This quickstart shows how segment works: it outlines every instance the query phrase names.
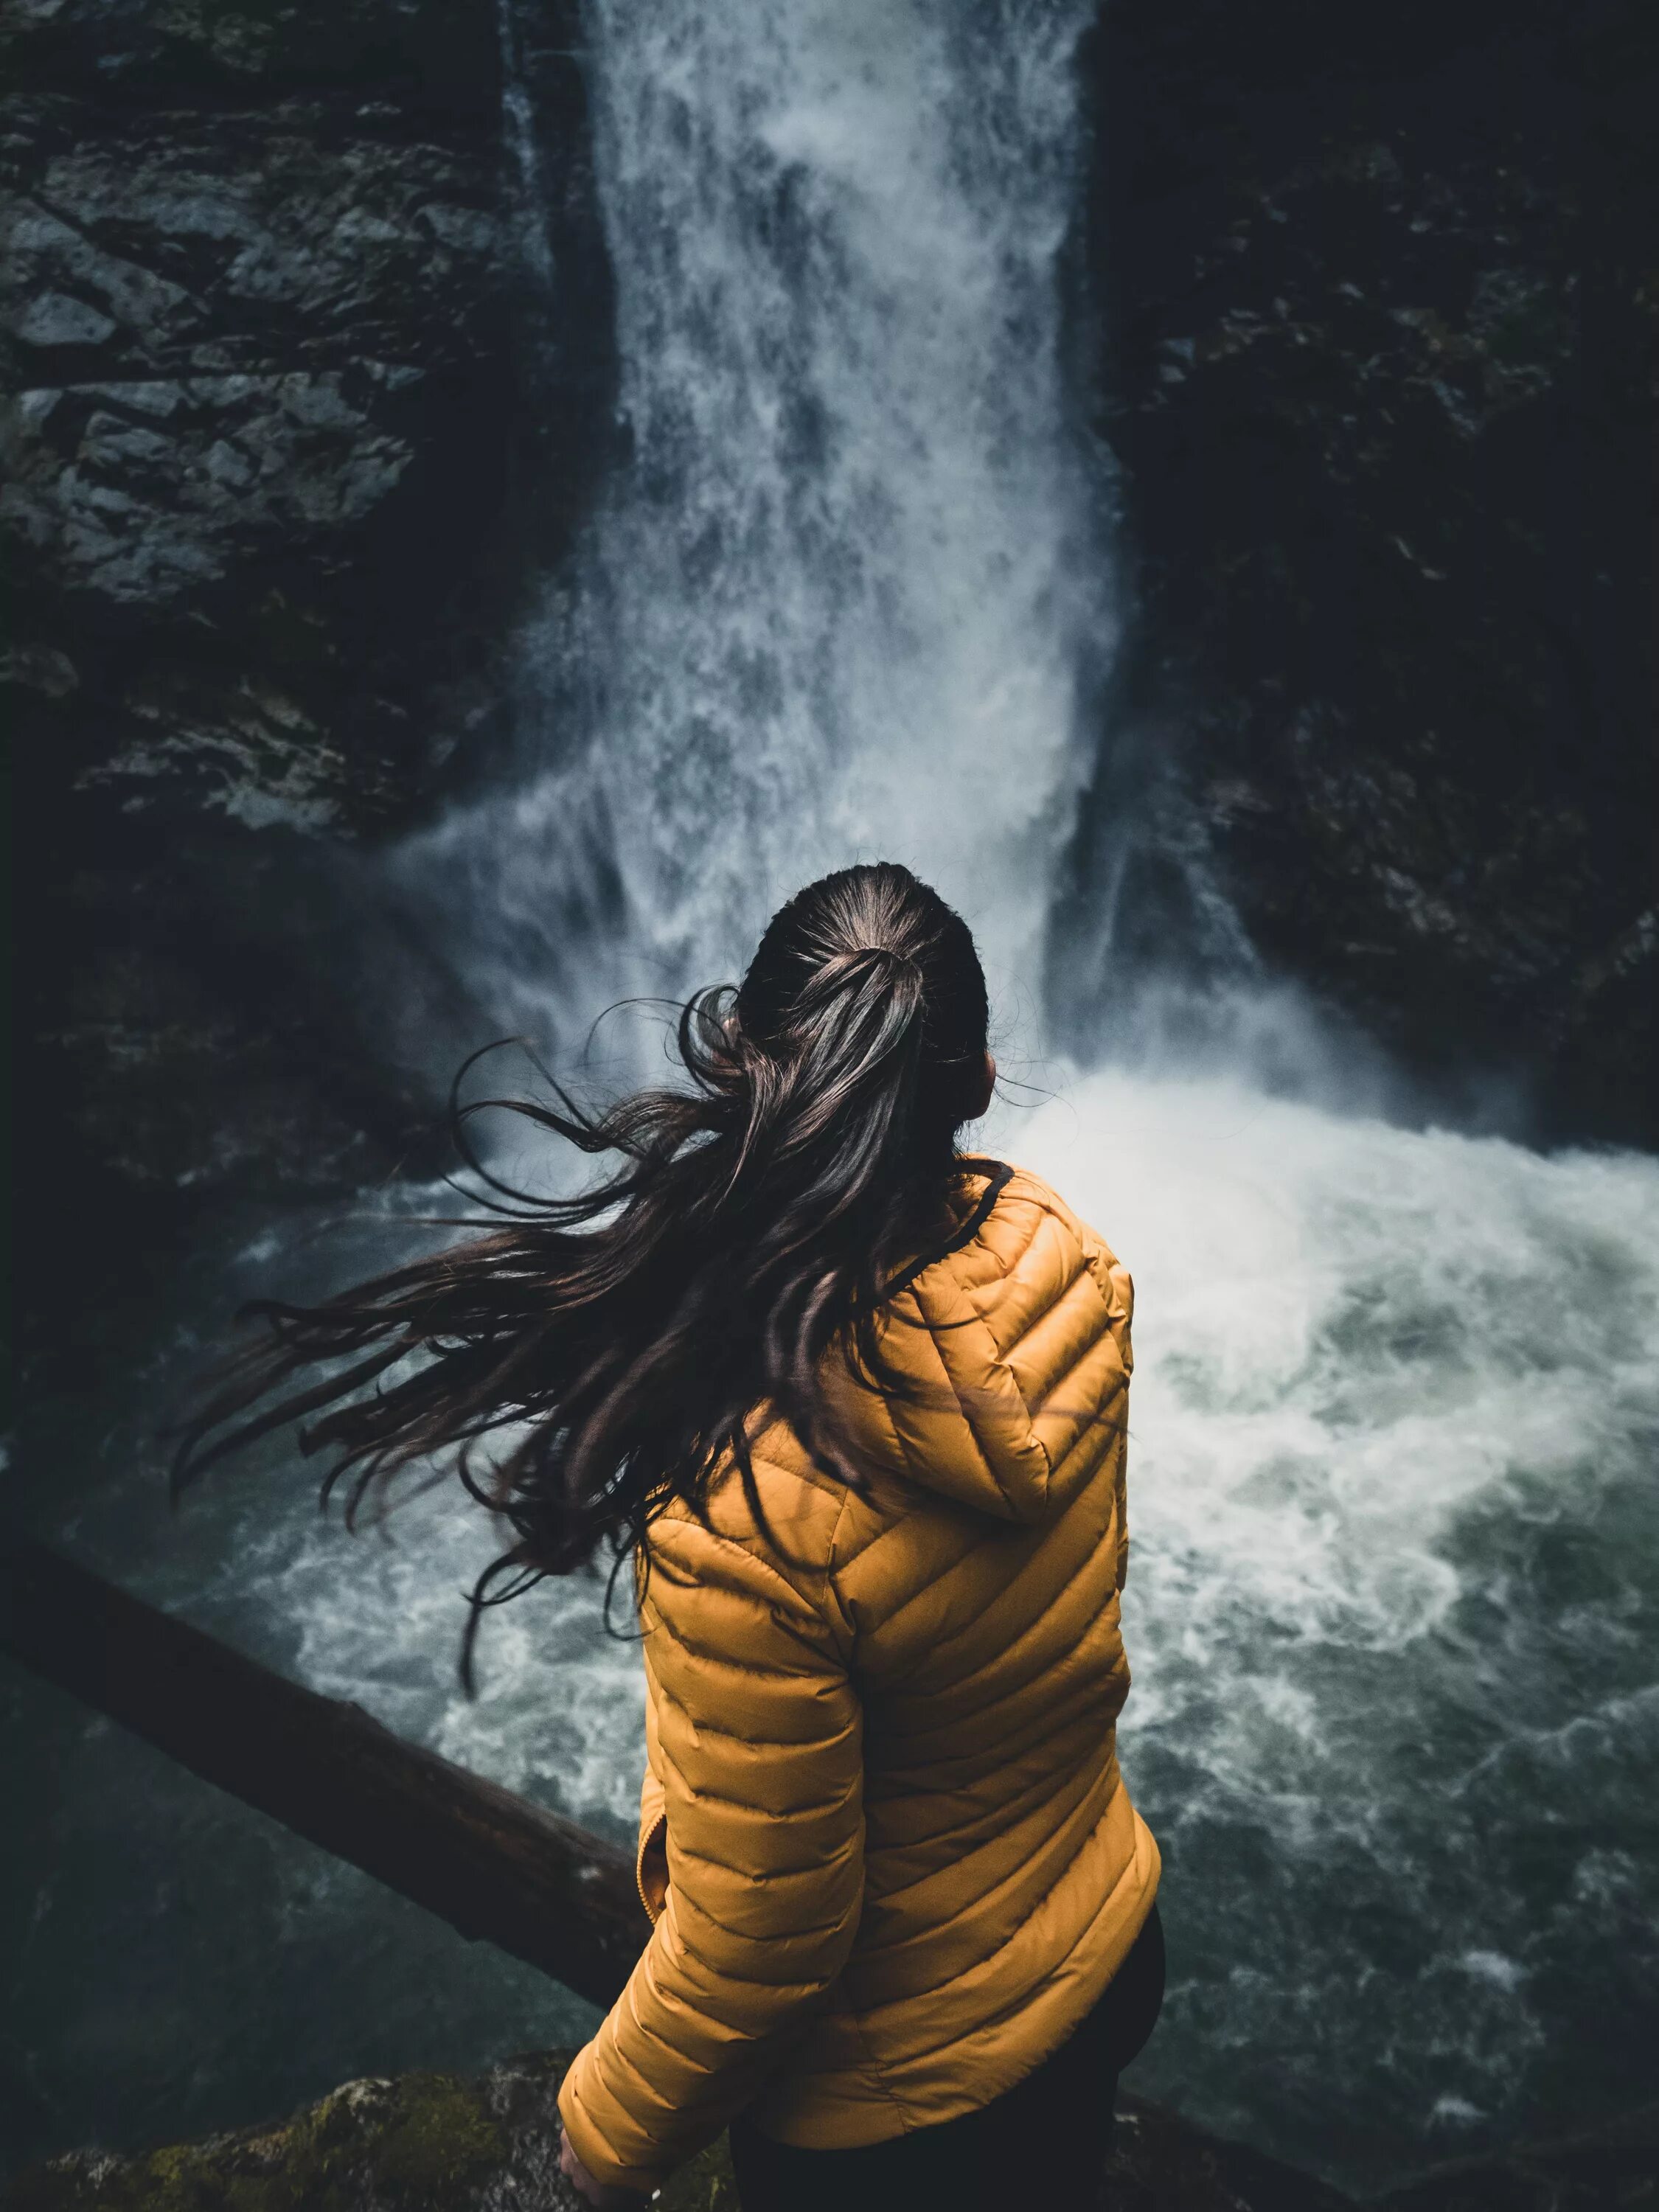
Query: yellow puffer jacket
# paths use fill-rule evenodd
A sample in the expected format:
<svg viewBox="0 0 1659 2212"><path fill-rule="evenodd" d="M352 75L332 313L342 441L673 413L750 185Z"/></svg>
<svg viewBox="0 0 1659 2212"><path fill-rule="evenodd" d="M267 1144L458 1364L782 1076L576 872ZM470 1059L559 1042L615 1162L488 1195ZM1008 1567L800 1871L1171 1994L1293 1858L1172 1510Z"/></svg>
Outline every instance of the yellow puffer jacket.
<svg viewBox="0 0 1659 2212"><path fill-rule="evenodd" d="M565 2079L559 2107L575 2151L599 2179L647 2191L743 2108L774 2137L816 2148L868 2144L955 2117L1006 2091L1060 2045L1110 1980L1152 1907L1159 1857L1119 1778L1113 1729L1128 1686L1117 1603L1127 1560L1123 1475L1132 1285L1110 1252L1036 1176L986 1161L963 1185L959 1237L888 1304L883 1354L919 1391L914 1402L842 1384L842 1404L879 1471L868 1499L816 1469L788 1428L775 1423L755 1449L757 1481L776 1544L758 1532L735 1471L715 1480L709 1529L678 1505L657 1522L641 1611L649 1703L639 1867L654 1930L623 1994Z"/></svg>

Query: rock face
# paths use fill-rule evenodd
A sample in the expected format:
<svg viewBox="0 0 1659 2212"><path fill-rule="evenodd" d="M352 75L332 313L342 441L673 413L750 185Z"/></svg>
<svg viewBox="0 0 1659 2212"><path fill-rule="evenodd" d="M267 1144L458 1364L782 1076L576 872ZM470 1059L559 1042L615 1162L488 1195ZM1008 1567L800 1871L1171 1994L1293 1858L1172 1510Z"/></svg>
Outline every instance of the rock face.
<svg viewBox="0 0 1659 2212"><path fill-rule="evenodd" d="M496 9L487 0L13 0L5 28L5 488L0 516L14 586L8 666L17 743L26 1118L22 1139L58 1192L87 1192L88 1218L179 1191L318 1192L351 1187L427 1138L431 1109L417 1080L361 1060L337 955L340 939L376 927L328 848L408 819L491 740L500 651L522 577L558 556L605 452L612 383L608 271L592 194L573 4L538 12L533 51L515 56L545 191L532 239L517 198ZM526 283L526 251L553 264L551 294Z"/></svg>
<svg viewBox="0 0 1659 2212"><path fill-rule="evenodd" d="M1649 374L1659 308L1650 250L1659 216L1652 102L1659 88L1659 21L1627 1L1408 0L1404 8L1341 9L1290 0L1264 15L1201 0L1107 0L1088 60L1098 127L1077 356L1100 429L1118 456L1137 600L1083 862L1097 893L1108 848L1128 870L1122 900L1141 960L1236 957L1205 911L1204 883L1218 884L1268 965L1301 977L1433 1072L1476 1067L1536 1081L1540 1131L1659 1139L1653 1033L1659 969L1655 869L1659 773L1653 730Z"/></svg>
<svg viewBox="0 0 1659 2212"><path fill-rule="evenodd" d="M572 2054L555 2051L509 2058L477 2078L427 2073L351 2082L289 2120L131 2155L83 2150L51 2159L19 2174L1 2201L8 2212L580 2212L580 2202L558 2173L557 2089ZM1212 2138L1168 2112L1126 2096L1100 2206L1109 2212L1344 2212L1353 2202L1322 2183L1243 2146ZM1611 2139L1443 2171L1381 2201L1401 2212L1634 2212L1659 2202L1659 2116L1646 2114ZM654 2201L666 2212L738 2212L724 2139L675 2174Z"/></svg>
<svg viewBox="0 0 1659 2212"><path fill-rule="evenodd" d="M10 27L7 155L12 191L6 367L13 391L4 522L25 590L14 671L79 791L104 790L125 811L209 811L254 828L358 829L410 811L471 714L506 563L525 548L504 526L523 451L512 424L537 412L513 341L518 271L495 10L414 0L125 8L96 0L21 6ZM608 319L575 62L562 56L565 179L552 214L571 268L564 358L534 364L566 405L603 413L609 383ZM563 441L564 482L537 486L540 516L579 495L592 438Z"/></svg>

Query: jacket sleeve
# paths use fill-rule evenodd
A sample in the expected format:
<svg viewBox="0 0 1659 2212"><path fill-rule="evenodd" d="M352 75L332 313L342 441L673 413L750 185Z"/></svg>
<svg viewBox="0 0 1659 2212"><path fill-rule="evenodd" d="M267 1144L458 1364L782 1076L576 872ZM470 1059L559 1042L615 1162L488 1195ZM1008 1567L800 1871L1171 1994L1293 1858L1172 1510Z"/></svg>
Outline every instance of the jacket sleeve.
<svg viewBox="0 0 1659 2212"><path fill-rule="evenodd" d="M657 1775L665 1827L666 1893L649 1942L617 2004L568 2074L558 2100L567 2133L582 2161L601 2182L647 2192L708 2141L750 2100L841 1971L855 1934L863 1894L862 1712L830 1609L813 1607L774 1567L694 1522L659 1522L641 1613L651 1725L645 1814ZM641 1834L641 1890L652 1905L647 1862L653 1838Z"/></svg>

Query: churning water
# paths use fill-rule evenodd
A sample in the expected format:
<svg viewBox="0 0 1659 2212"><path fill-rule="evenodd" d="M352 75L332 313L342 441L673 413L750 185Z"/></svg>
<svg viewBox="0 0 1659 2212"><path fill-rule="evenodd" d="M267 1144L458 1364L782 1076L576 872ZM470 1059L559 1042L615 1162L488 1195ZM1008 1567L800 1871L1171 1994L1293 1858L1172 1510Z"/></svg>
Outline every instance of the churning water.
<svg viewBox="0 0 1659 2212"><path fill-rule="evenodd" d="M1137 1679L1121 1734L1127 1775L1165 1851L1171 1996L1137 2081L1199 2118L1362 2185L1480 2143L1580 2124L1638 2100L1656 2020L1659 1349L1659 1163L1638 1156L1557 1156L1264 1096L1224 1072L1174 1079L1042 1060L1044 927L1115 622L1091 459L1066 429L1054 268L1080 181L1073 52L1092 9L1070 1L606 0L591 9L592 79L633 451L525 647L522 760L511 787L428 834L405 858L409 881L452 887L443 925L492 1011L567 1052L609 998L730 975L777 900L823 867L878 854L911 860L962 907L982 939L1009 1046L1047 1085L1036 1106L1000 1108L989 1141L1050 1176L1126 1258L1138 1281L1127 1635ZM584 2009L167 1770L109 1729L75 1737L20 1979L19 2105L36 2140L157 2134L279 2107L354 2070L477 2059L581 2028ZM310 1512L310 1480L272 1451L167 1522L129 1376L65 1420L64 1449L95 1433L106 1471L64 1532L94 1562L483 1772L625 1834L642 1760L638 1656L602 1632L596 1586L548 1584L489 1620L475 1705L454 1687L461 1590L496 1547L473 1510L433 1493L355 1545ZM299 1221L250 1228L234 1257L199 1267L189 1316L139 1382L153 1395L213 1314L257 1288L309 1288L408 1246L430 1194L401 1192L343 1234Z"/></svg>
<svg viewBox="0 0 1659 2212"><path fill-rule="evenodd" d="M1538 1158L1509 1144L1342 1118L1220 1083L1155 1085L1105 1074L1080 1079L1021 1133L1020 1148L1106 1229L1136 1272L1138 1358L1130 1425L1132 1561L1124 1618L1136 1679L1124 1733L1126 1771L1165 1850L1175 1993L1145 2065L1145 2083L1231 2132L1281 2146L1363 2186L1416 2154L1574 2127L1649 2095L1659 1898L1659 1535L1653 1496L1659 1433L1659 1163L1634 1157Z"/></svg>

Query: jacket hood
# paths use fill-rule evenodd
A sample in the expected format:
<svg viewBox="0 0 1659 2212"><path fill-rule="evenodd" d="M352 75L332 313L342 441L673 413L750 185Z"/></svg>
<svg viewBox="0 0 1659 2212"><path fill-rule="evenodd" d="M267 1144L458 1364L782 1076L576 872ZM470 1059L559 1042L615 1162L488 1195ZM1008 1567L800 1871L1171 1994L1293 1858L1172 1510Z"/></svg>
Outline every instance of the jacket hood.
<svg viewBox="0 0 1659 2212"><path fill-rule="evenodd" d="M1102 1242L1035 1176L996 1160L970 1159L956 1204L963 1223L954 1240L908 1272L888 1298L879 1341L884 1364L902 1382L902 1390L874 1390L842 1376L829 1387L835 1409L860 1459L963 1504L1017 1523L1037 1521L1065 1499L1073 1445L1099 1420L1123 1421L1130 1360L1127 1334L1133 1294L1129 1278ZM1079 1473L1094 1459L1075 1455Z"/></svg>

